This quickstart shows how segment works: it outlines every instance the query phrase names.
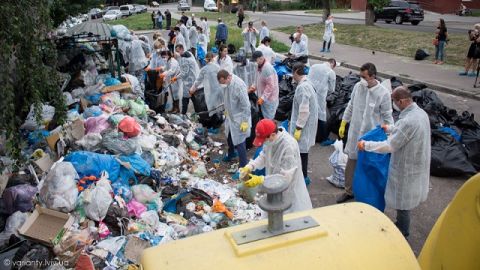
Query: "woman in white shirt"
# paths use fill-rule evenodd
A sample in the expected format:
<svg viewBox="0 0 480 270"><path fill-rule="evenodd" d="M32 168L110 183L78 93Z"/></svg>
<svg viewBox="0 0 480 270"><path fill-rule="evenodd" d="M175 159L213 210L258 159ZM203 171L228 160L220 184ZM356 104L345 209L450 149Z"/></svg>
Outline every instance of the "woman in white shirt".
<svg viewBox="0 0 480 270"><path fill-rule="evenodd" d="M231 58L228 54L228 50L226 45L225 44L221 44L219 48L219 55L215 58L215 62L220 66L220 69L223 69L227 71L231 74L233 74L233 62Z"/></svg>

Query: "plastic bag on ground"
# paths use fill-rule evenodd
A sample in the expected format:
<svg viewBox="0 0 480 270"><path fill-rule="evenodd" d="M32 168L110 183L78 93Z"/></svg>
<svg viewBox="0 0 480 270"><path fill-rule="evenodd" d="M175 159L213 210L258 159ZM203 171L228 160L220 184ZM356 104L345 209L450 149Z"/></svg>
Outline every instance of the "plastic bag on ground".
<svg viewBox="0 0 480 270"><path fill-rule="evenodd" d="M90 118L91 117L96 117L100 116L103 113L100 107L98 106L93 106L86 108L83 113L83 117L86 119Z"/></svg>
<svg viewBox="0 0 480 270"><path fill-rule="evenodd" d="M109 207L113 200L111 194L113 193L112 188L108 179L107 180L108 175L106 173L98 182L97 180L95 187L87 189L82 193L83 197L83 204L86 215L89 218L96 221L101 221L106 215L108 211Z"/></svg>
<svg viewBox="0 0 480 270"><path fill-rule="evenodd" d="M30 110L24 123L20 128L23 129L29 130L44 129L46 124L52 120L55 114L55 109L53 106L45 105L41 105L41 109L40 107L41 113L41 122L37 123L35 115L35 107L33 104L30 106Z"/></svg>
<svg viewBox="0 0 480 270"><path fill-rule="evenodd" d="M128 28L123 25L113 25L110 30L112 37L116 37L120 39L125 39L129 34L130 36L130 30L129 32Z"/></svg>
<svg viewBox="0 0 480 270"><path fill-rule="evenodd" d="M116 160L114 156L84 151L76 151L78 152L73 152L67 155L64 160L70 162L74 167L81 179L82 178L88 176L92 176L101 177L103 170L109 173L110 180L115 181L119 177L120 171L120 163Z"/></svg>
<svg viewBox="0 0 480 270"><path fill-rule="evenodd" d="M38 191L37 187L31 185L25 184L21 184L23 185L18 185L8 188L3 191L3 195L0 201L5 207L7 214L11 214L17 211L25 212L30 211L33 207L34 197Z"/></svg>
<svg viewBox="0 0 480 270"><path fill-rule="evenodd" d="M111 153L116 155L121 154L126 155L130 155L135 153L139 147L137 141L133 139L123 139L123 134L115 131L109 133L104 134L102 141L102 146L111 152Z"/></svg>
<svg viewBox="0 0 480 270"><path fill-rule="evenodd" d="M95 117L91 117L86 120L84 124L85 128L85 132L86 134L93 133L100 133L110 127L110 125L108 121L108 117L103 115L101 116Z"/></svg>
<svg viewBox="0 0 480 270"><path fill-rule="evenodd" d="M99 149L100 148L100 144L102 141L102 135L99 133L91 133L87 134L75 143L80 146L85 150L90 151L95 151Z"/></svg>
<svg viewBox="0 0 480 270"><path fill-rule="evenodd" d="M149 151L154 150L157 140L155 135L147 135L143 134L138 137L138 142L142 149L142 150L147 151Z"/></svg>
<svg viewBox="0 0 480 270"><path fill-rule="evenodd" d="M153 201L160 196L159 195L159 194L154 191L153 190L150 186L143 184L138 184L140 185L135 185L131 187L132 192L135 199L137 201L143 204L145 204Z"/></svg>
<svg viewBox="0 0 480 270"><path fill-rule="evenodd" d="M128 116L123 119L120 122L118 126L119 130L123 132L127 137L135 137L139 135L141 131L141 127L140 126L133 117L130 117Z"/></svg>
<svg viewBox="0 0 480 270"><path fill-rule="evenodd" d="M28 217L28 215L29 214L18 211L14 213L7 219L6 224L4 231L0 233L0 247L1 247L6 243L7 243L11 235L14 234L18 235L18 230L25 222Z"/></svg>
<svg viewBox="0 0 480 270"><path fill-rule="evenodd" d="M72 163L68 162L59 162L48 173L40 191L40 200L47 208L63 212L68 213L75 209L78 193L76 181L79 177Z"/></svg>
<svg viewBox="0 0 480 270"><path fill-rule="evenodd" d="M96 245L96 248L100 248L108 251L114 255L115 257L122 248L126 242L126 237L124 236L120 236L118 237L109 238L100 242Z"/></svg>
<svg viewBox="0 0 480 270"><path fill-rule="evenodd" d="M144 213L146 210L146 206L142 204L134 199L132 199L127 205L128 213L130 216L134 216L138 218L140 218L142 213Z"/></svg>
<svg viewBox="0 0 480 270"><path fill-rule="evenodd" d="M329 177L327 177L327 181L328 181L335 186L341 188L345 188L345 172L346 164L348 157L343 151L343 141L337 140L334 144L335 151L330 155L329 161L334 170L332 175Z"/></svg>
<svg viewBox="0 0 480 270"><path fill-rule="evenodd" d="M381 154L359 150L357 163L354 174L353 190L356 201L366 203L378 209L383 212L385 208L385 201L384 197L388 174L390 158L390 154ZM385 141L387 136L383 129L378 125L376 128L368 132L358 140L373 141Z"/></svg>

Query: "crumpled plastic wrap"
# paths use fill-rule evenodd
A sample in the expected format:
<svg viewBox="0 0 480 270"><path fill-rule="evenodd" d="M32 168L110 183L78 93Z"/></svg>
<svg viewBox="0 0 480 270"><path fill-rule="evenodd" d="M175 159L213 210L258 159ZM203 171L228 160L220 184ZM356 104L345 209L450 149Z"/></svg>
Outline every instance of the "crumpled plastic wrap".
<svg viewBox="0 0 480 270"><path fill-rule="evenodd" d="M78 189L77 191L76 181L79 177L73 165L69 162L59 162L50 170L40 191L40 200L47 208L67 213L71 212L75 208L78 195Z"/></svg>
<svg viewBox="0 0 480 270"><path fill-rule="evenodd" d="M83 205L85 212L86 216L91 219L97 221L101 221L106 215L110 205L113 200L111 195L113 191L109 180L107 179L108 175L104 175L101 179L96 182L95 187L87 189L82 193L83 199Z"/></svg>
<svg viewBox="0 0 480 270"><path fill-rule="evenodd" d="M46 124L52 120L55 114L55 109L53 106L45 105L47 104L41 105L40 109L41 113L41 122L37 123L35 116L35 107L33 104L30 106L30 110L24 123L20 128L22 129L31 130L44 129Z"/></svg>

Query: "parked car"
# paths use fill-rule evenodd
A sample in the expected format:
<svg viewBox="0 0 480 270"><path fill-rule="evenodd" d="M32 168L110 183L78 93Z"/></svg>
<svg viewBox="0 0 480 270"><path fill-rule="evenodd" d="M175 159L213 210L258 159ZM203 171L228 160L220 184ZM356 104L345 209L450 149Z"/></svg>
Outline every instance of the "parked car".
<svg viewBox="0 0 480 270"><path fill-rule="evenodd" d="M155 1L152 1L150 5L152 7L159 7L159 3Z"/></svg>
<svg viewBox="0 0 480 270"><path fill-rule="evenodd" d="M137 13L138 14L147 12L147 7L143 5L134 5L135 9L135 13Z"/></svg>
<svg viewBox="0 0 480 270"><path fill-rule="evenodd" d="M120 7L120 11L121 11L123 16L128 16L126 17L133 15L135 13L135 9L133 5L123 5L121 6Z"/></svg>
<svg viewBox="0 0 480 270"><path fill-rule="evenodd" d="M89 11L89 15L91 19L95 19L102 18L103 14L103 11L101 9L97 8L94 8Z"/></svg>
<svg viewBox="0 0 480 270"><path fill-rule="evenodd" d="M110 10L103 16L103 20L106 21L112 20L116 20L120 18L122 18L123 15L121 11L119 10Z"/></svg>
<svg viewBox="0 0 480 270"><path fill-rule="evenodd" d="M397 24L401 24L404 22L409 22L413 25L417 25L424 20L424 11L417 3L398 0L392 0L390 4L384 7L383 9L375 11L375 21L383 20L387 23L391 23L393 21Z"/></svg>
<svg viewBox="0 0 480 270"><path fill-rule="evenodd" d="M190 11L190 7L187 2L186 2L180 1L182 2L179 2L177 7L178 11Z"/></svg>
<svg viewBox="0 0 480 270"><path fill-rule="evenodd" d="M215 2L211 1L205 1L204 6L204 11L207 11L218 12L218 8Z"/></svg>
<svg viewBox="0 0 480 270"><path fill-rule="evenodd" d="M120 10L120 7L118 6L107 6L104 10L105 15L108 11L113 10Z"/></svg>

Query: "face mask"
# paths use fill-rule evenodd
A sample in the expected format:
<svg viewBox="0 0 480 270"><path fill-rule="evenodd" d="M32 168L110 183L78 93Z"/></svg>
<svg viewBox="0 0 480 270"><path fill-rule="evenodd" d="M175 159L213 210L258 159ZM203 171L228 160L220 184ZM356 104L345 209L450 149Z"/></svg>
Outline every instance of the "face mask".
<svg viewBox="0 0 480 270"><path fill-rule="evenodd" d="M157 49L156 51L159 55L161 53L161 49Z"/></svg>
<svg viewBox="0 0 480 270"><path fill-rule="evenodd" d="M401 111L401 110L394 101L392 105L393 107L393 109L397 111Z"/></svg>
<svg viewBox="0 0 480 270"><path fill-rule="evenodd" d="M361 78L360 83L362 86L367 87L368 87L368 82L363 78Z"/></svg>
<svg viewBox="0 0 480 270"><path fill-rule="evenodd" d="M220 84L220 87L224 89L225 88L229 85L225 84Z"/></svg>
<svg viewBox="0 0 480 270"><path fill-rule="evenodd" d="M166 61L167 61L167 58L166 57L162 57L163 60Z"/></svg>

